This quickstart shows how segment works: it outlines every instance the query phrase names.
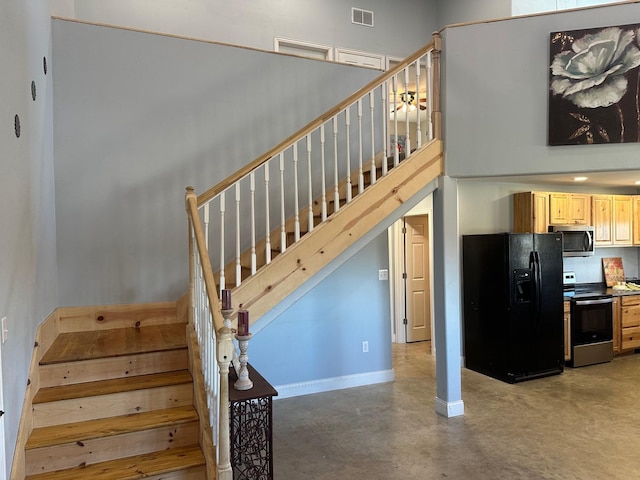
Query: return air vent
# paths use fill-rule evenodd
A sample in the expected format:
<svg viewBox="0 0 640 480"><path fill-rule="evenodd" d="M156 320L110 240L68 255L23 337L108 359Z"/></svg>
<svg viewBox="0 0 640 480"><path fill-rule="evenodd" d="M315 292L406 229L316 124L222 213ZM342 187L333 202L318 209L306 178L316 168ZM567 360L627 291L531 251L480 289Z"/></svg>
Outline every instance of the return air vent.
<svg viewBox="0 0 640 480"><path fill-rule="evenodd" d="M352 23L365 26L374 27L374 12L353 7L352 8Z"/></svg>

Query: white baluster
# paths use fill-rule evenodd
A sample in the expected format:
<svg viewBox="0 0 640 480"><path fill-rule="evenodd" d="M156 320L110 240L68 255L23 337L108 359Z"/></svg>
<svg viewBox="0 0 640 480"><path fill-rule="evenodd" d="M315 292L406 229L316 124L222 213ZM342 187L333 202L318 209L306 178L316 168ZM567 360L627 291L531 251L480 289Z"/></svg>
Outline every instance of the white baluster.
<svg viewBox="0 0 640 480"><path fill-rule="evenodd" d="M225 289L225 273L224 269L225 265L225 220L225 201L226 191L222 191L220 195L220 290Z"/></svg>
<svg viewBox="0 0 640 480"><path fill-rule="evenodd" d="M308 232L312 231L314 227L313 201L312 186L312 173L311 150L312 152L311 143L311 137L309 133L306 137L307 160L308 174Z"/></svg>
<svg viewBox="0 0 640 480"><path fill-rule="evenodd" d="M298 242L300 238L299 206L299 202L298 169L298 144L296 143L292 146L293 150L294 178L294 242Z"/></svg>
<svg viewBox="0 0 640 480"><path fill-rule="evenodd" d="M266 226L265 247L266 264L269 264L271 261L271 243L270 234L271 236L270 227L270 217L269 194L269 162L266 162L264 168L265 190L265 207L266 213L265 222Z"/></svg>
<svg viewBox="0 0 640 480"><path fill-rule="evenodd" d="M203 207L203 216L204 228L205 240L205 244L207 248L207 252L209 249L209 234L210 212L210 204L208 201Z"/></svg>
<svg viewBox="0 0 640 480"><path fill-rule="evenodd" d="M416 130L416 148L420 148L422 144L421 119L420 88L421 83L420 82L421 72L420 74L421 66L421 62L419 57L415 62L416 74L416 104L417 108L416 111L417 115Z"/></svg>
<svg viewBox="0 0 640 480"><path fill-rule="evenodd" d="M256 272L256 265L257 261L256 254L256 242L255 219L255 171L250 172L250 189L251 211L251 275L254 275Z"/></svg>
<svg viewBox="0 0 640 480"><path fill-rule="evenodd" d="M339 181L339 176L338 153L338 140L337 142L338 127L337 116L333 116L333 127L334 149L334 208L333 213L337 212L340 208Z"/></svg>
<svg viewBox="0 0 640 480"><path fill-rule="evenodd" d="M427 87L427 112L427 140L429 141L433 139L432 111L433 103L433 89L432 66L433 59L431 51L427 55L427 61L426 59L427 69L426 79Z"/></svg>
<svg viewBox="0 0 640 480"><path fill-rule="evenodd" d="M235 285L238 286L242 283L242 268L240 258L241 254L240 247L240 223L241 225L240 216L240 180L235 185L236 214L236 276L236 280Z"/></svg>
<svg viewBox="0 0 640 480"><path fill-rule="evenodd" d="M374 110L374 92L373 90L369 92L370 115L371 137L371 160L370 181L371 185L375 184L377 172L376 173L375 154L375 133Z"/></svg>
<svg viewBox="0 0 640 480"><path fill-rule="evenodd" d="M405 145L404 150L405 154L405 158L409 157L411 153L411 148L409 122L409 109L410 105L409 103L409 98L407 90L409 85L409 68L408 66L404 68L405 91L405 104L406 108L405 115Z"/></svg>
<svg viewBox="0 0 640 480"><path fill-rule="evenodd" d="M320 128L321 154L321 170L322 174L321 185L322 192L321 209L321 216L323 223L327 217L326 190L325 167L325 126L323 123Z"/></svg>
<svg viewBox="0 0 640 480"><path fill-rule="evenodd" d="M394 167L397 167L399 163L398 126L398 119L397 96L397 74L392 77L392 82L394 113L394 143L393 147L394 163Z"/></svg>
<svg viewBox="0 0 640 480"><path fill-rule="evenodd" d="M346 162L347 166L346 189L346 202L349 203L352 198L351 168L350 153L350 106L345 109L345 116L346 138Z"/></svg>
<svg viewBox="0 0 640 480"><path fill-rule="evenodd" d="M281 248L280 246L281 254L285 252L287 247L286 230L285 203L285 195L284 164L284 156L282 151L279 155L280 179L281 186L280 190L280 194L281 199L280 203L281 217Z"/></svg>
<svg viewBox="0 0 640 480"><path fill-rule="evenodd" d="M383 153L382 166L382 176L386 175L388 167L387 162L387 157L389 156L388 143L388 121L390 109L387 99L388 85L388 81L385 81L381 88L381 94L383 118L382 123L382 149Z"/></svg>
<svg viewBox="0 0 640 480"><path fill-rule="evenodd" d="M364 189L363 161L362 121L362 101L360 98L357 102L358 128L359 159L358 160L358 193L360 194Z"/></svg>

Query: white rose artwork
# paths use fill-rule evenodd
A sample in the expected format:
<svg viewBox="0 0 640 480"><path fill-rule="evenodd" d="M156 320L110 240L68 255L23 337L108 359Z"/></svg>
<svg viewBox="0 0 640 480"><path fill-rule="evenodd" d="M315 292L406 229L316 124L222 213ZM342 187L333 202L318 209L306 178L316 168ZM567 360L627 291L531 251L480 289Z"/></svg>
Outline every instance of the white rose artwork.
<svg viewBox="0 0 640 480"><path fill-rule="evenodd" d="M580 31L556 32L551 34L550 94L549 99L549 145L564 145L640 141L640 107L638 96L640 89L640 77L638 72L640 64L640 41L638 24Z"/></svg>

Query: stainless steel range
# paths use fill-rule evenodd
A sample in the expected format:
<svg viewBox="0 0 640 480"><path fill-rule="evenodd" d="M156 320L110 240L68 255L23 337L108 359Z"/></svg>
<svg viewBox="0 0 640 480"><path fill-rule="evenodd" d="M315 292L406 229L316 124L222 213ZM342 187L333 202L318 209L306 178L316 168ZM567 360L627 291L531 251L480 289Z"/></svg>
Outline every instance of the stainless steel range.
<svg viewBox="0 0 640 480"><path fill-rule="evenodd" d="M571 307L571 358L567 364L573 367L578 367L611 361L613 357L613 317L612 313L613 299L604 284L575 284L575 276L570 272L565 272L564 279L564 289L565 297L570 297Z"/></svg>

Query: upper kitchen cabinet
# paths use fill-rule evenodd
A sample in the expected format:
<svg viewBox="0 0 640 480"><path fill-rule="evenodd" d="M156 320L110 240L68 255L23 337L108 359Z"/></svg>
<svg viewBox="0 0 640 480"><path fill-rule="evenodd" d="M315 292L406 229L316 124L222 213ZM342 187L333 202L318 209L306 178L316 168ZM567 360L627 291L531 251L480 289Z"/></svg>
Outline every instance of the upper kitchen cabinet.
<svg viewBox="0 0 640 480"><path fill-rule="evenodd" d="M613 245L631 245L633 241L633 210L632 197L625 195L613 195Z"/></svg>
<svg viewBox="0 0 640 480"><path fill-rule="evenodd" d="M633 206L633 210L632 214L633 218L633 245L640 245L640 196L633 196L632 198Z"/></svg>
<svg viewBox="0 0 640 480"><path fill-rule="evenodd" d="M591 221L591 195L587 194L565 193L558 193L554 192L549 194L549 225L590 225Z"/></svg>
<svg viewBox="0 0 640 480"><path fill-rule="evenodd" d="M592 211L591 211L594 228L594 240L597 245L613 245L613 240L612 228L613 226L613 200L612 195L592 195Z"/></svg>
<svg viewBox="0 0 640 480"><path fill-rule="evenodd" d="M596 245L631 245L633 239L632 235L634 230L632 197L624 195L592 195L592 217L594 228L594 238Z"/></svg>
<svg viewBox="0 0 640 480"><path fill-rule="evenodd" d="M547 233L549 224L549 193L545 192L520 192L513 195L513 206L514 232L523 233Z"/></svg>

